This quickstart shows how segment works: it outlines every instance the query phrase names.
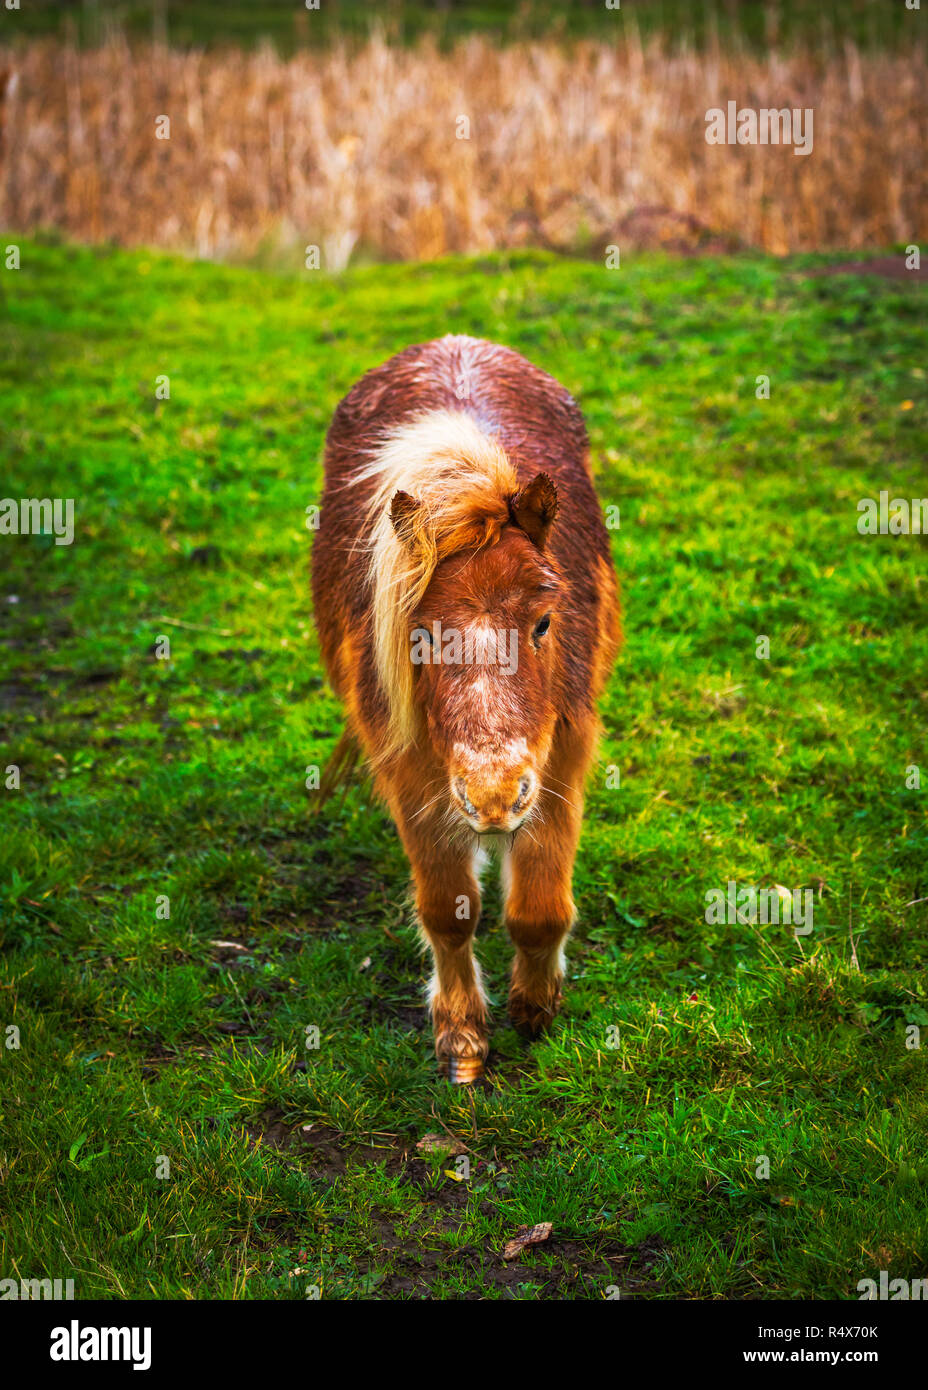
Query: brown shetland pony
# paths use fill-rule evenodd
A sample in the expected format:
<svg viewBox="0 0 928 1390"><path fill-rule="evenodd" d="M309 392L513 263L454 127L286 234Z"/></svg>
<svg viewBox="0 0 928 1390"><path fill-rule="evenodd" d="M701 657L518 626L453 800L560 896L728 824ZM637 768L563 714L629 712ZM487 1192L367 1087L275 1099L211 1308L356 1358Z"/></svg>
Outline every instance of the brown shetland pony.
<svg viewBox="0 0 928 1390"><path fill-rule="evenodd" d="M608 675L620 640L617 595L608 539L588 469L588 439L577 404L555 380L506 347L451 335L404 351L364 376L337 407L327 438L321 522L312 555L315 613L327 672L347 711L349 735L360 741L398 828L414 874L418 920L435 959L430 1001L438 1062L456 1082L478 1078L488 1049L486 1000L471 945L479 916L483 834L500 837L506 923L515 947L509 1000L509 1015L520 1030L534 1036L552 1020L560 1004L566 938L576 917L570 884L582 817L583 785L598 733L594 702Z"/></svg>

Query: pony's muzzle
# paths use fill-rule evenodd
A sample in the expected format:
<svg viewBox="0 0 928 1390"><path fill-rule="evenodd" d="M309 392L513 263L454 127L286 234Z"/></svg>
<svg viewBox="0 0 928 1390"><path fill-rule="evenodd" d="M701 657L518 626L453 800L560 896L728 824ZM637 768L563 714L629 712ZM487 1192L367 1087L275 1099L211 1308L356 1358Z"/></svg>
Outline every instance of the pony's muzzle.
<svg viewBox="0 0 928 1390"><path fill-rule="evenodd" d="M457 776L452 779L451 788L453 797L471 827L479 832L501 831L510 832L518 828L533 803L539 787L538 779L530 769L524 769L516 775L501 781L495 780L484 785Z"/></svg>

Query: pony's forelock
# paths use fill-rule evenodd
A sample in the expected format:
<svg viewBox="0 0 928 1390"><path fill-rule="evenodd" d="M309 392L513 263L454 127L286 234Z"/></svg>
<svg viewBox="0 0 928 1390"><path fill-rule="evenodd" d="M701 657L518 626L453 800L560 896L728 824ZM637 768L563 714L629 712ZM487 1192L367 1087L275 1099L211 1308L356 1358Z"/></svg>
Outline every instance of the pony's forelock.
<svg viewBox="0 0 928 1390"><path fill-rule="evenodd" d="M374 480L375 486L369 501L369 574L372 591L373 637L377 674L391 713L382 758L415 742L416 732L409 626L412 613L423 597L440 561L459 551L495 544L510 517L509 500L518 489L516 474L501 445L464 411L442 410L421 414L390 430L354 480ZM400 541L391 518L391 503L397 491L407 493L419 503Z"/></svg>

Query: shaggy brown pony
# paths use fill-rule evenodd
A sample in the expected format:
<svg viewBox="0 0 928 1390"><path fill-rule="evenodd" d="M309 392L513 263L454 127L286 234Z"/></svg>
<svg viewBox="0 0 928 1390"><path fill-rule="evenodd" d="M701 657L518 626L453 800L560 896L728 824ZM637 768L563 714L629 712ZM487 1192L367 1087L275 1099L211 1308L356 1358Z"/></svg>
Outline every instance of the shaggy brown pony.
<svg viewBox="0 0 928 1390"><path fill-rule="evenodd" d="M315 614L327 671L398 828L413 870L418 920L435 959L430 1001L438 1062L456 1082L478 1078L488 1050L487 1008L472 943L479 917L483 835L496 837L502 858L506 924L515 946L509 1001L509 1015L520 1030L533 1036L554 1018L561 999L564 942L576 917L570 882L582 819L583 787L598 729L594 703L607 678L620 640L618 600L608 538L589 473L587 434L577 405L557 381L504 346L452 335L405 350L362 378L338 406L327 436L321 522L312 555Z"/></svg>

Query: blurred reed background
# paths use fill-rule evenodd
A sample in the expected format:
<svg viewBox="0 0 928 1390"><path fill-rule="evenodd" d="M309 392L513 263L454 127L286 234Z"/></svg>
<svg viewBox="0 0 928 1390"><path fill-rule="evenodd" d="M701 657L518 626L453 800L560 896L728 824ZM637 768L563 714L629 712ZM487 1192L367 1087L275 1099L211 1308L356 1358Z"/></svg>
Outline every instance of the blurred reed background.
<svg viewBox="0 0 928 1390"><path fill-rule="evenodd" d="M282 57L272 45L180 48L113 29L91 46L58 34L0 48L2 147L0 154L0 225L28 233L52 229L71 239L161 246L212 258L291 258L318 243L326 267L339 270L355 259L416 259L532 244L573 252L658 245L672 250L758 248L777 253L833 248L858 249L914 240L924 228L926 184L922 140L928 105L925 43L866 48L849 38L822 48L772 48L766 51L714 37L692 48L626 24L614 39L521 40L501 45L476 32L444 45L428 32L413 44L395 44L376 31L362 40L342 37ZM798 157L791 147L707 145L705 111L730 99L745 107L813 107L814 152ZM156 117L170 116L170 140L156 139ZM471 137L458 138L464 117Z"/></svg>

